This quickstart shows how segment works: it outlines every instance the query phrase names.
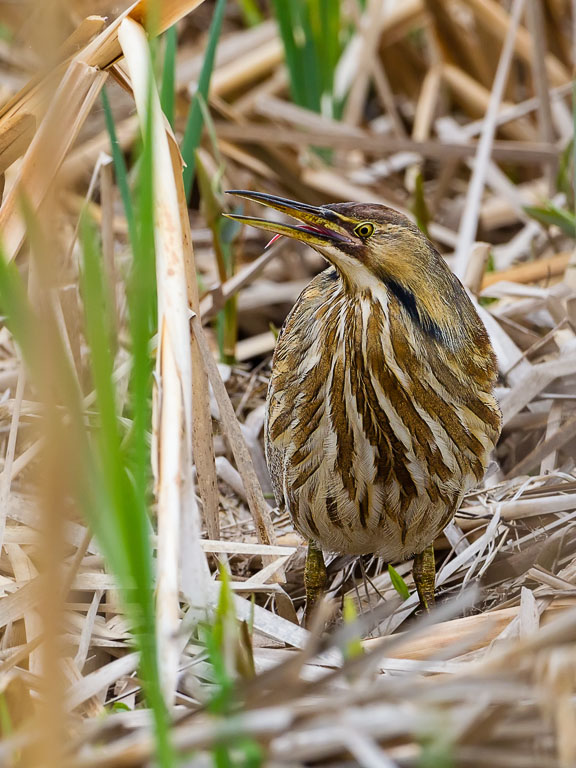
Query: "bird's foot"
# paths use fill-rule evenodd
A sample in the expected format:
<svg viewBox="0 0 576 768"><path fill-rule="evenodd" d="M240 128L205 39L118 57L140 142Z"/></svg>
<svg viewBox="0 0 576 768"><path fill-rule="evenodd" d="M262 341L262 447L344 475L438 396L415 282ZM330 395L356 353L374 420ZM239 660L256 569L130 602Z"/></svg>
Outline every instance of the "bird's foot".
<svg viewBox="0 0 576 768"><path fill-rule="evenodd" d="M413 572L413 576L420 602L421 607L428 613L435 603L435 560L433 543L421 553L414 557Z"/></svg>
<svg viewBox="0 0 576 768"><path fill-rule="evenodd" d="M315 606L322 598L326 589L327 577L327 573L322 551L315 542L309 541L304 574L306 601L304 619L304 626L309 627Z"/></svg>

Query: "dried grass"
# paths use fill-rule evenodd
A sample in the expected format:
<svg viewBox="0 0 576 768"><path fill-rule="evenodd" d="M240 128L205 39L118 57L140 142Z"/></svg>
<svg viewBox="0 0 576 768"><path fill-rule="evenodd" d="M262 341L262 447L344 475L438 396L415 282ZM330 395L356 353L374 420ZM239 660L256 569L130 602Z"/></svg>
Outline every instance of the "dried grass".
<svg viewBox="0 0 576 768"><path fill-rule="evenodd" d="M340 122L290 104L282 62L282 47L273 22L242 30L232 7L214 70L210 104L227 183L298 197L311 203L340 199L386 201L398 209L411 209L417 173L422 172L432 237L475 295L498 354L504 432L487 479L467 499L437 543L439 606L431 616L414 616L417 603L407 564L397 565L413 594L401 602L382 563L333 555L329 564L330 593L321 618L333 623L327 635L301 628L303 544L287 520L273 511L261 442L272 323L278 326L306 281L323 266L315 255L284 242L263 253L264 240L248 231L235 240L237 273L220 281L209 231L196 205L186 209L177 141L154 106L159 314L157 390L154 430L157 482L152 541L157 551L158 627L164 695L171 706L173 745L193 765L203 765L222 738L255 741L271 765L485 765L564 768L576 764L576 464L576 292L573 239L529 219L522 206L546 198L561 150L571 134L569 4L561 0L528 0L525 19L519 1L452 0L448 16L439 2L412 0L383 11L380 3L368 2L340 77L358 85ZM30 262L20 196L40 215L57 197L58 285L54 299L73 365L84 387L86 349L78 319L78 274L74 248L80 200L87 191L95 218L102 226L105 253L119 321L125 322L124 273L127 226L112 181L108 142L94 101L110 72L127 90L114 92L119 142L128 151L138 136L131 89L141 118L145 111L147 52L141 25L143 2L108 24L91 15L61 45L50 70L30 76L29 62L19 37L0 49L0 70L10 74L0 92L0 168L6 175L6 192L0 212L3 247L24 272ZM45 585L38 571L45 562L46 523L38 472L40 407L9 332L0 327L0 542L0 701L2 705L0 763L22 765L38 746L46 666ZM142 704L137 655L112 577L85 523L62 505L61 644L66 742L60 746L64 766L96 767L149 765L154 752L150 712ZM237 616L252 625L254 673L237 681L238 710L221 721L206 711L214 676L194 628L199 614L218 600L217 562L228 565ZM181 23L177 66L176 135L180 136L192 81L199 77L208 4ZM237 367L217 366L210 320L236 295L241 333ZM163 5L159 31L200 4L174 0ZM70 2L70 18L106 12L107 3ZM342 596L354 601L359 622L341 626ZM115 375L125 387L130 365L120 350ZM85 419L93 418L93 396L84 391ZM351 640L362 637L362 655L350 654ZM13 7L10 24L26 23ZM220 163L208 134L204 146ZM199 296L195 272L207 287Z"/></svg>

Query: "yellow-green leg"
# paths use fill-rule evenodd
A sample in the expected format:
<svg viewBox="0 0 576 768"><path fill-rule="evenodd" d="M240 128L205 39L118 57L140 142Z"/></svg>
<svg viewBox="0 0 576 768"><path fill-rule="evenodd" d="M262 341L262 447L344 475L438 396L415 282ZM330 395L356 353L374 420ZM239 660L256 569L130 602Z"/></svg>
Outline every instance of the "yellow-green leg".
<svg viewBox="0 0 576 768"><path fill-rule="evenodd" d="M421 607L428 613L435 602L435 557L433 544L430 544L422 553L415 556L413 567L413 576L420 602Z"/></svg>
<svg viewBox="0 0 576 768"><path fill-rule="evenodd" d="M315 542L309 541L304 573L304 578L306 597L305 616L304 620L305 626L308 626L316 603L322 598L325 591L327 580L327 573L322 551Z"/></svg>

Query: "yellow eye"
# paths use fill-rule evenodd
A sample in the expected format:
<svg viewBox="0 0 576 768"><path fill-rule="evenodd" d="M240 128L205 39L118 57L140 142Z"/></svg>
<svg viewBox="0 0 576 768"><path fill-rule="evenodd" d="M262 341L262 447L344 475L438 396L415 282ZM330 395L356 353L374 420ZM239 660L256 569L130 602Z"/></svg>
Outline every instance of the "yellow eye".
<svg viewBox="0 0 576 768"><path fill-rule="evenodd" d="M361 239L366 239L372 235L374 231L374 225L369 222L364 222L355 227L354 231Z"/></svg>

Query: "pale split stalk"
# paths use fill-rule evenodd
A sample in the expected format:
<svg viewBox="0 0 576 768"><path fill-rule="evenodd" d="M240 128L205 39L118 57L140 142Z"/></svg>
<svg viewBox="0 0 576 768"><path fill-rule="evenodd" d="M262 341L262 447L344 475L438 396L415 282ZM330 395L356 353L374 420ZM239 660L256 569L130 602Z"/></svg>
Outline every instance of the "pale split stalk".
<svg viewBox="0 0 576 768"><path fill-rule="evenodd" d="M192 540L187 542L187 555L196 565L196 590L188 598L196 609L204 607L209 595L209 572L205 556L200 544L200 518L191 476L192 382L190 351L190 334L185 259L176 185L181 182L175 178L164 120L152 71L146 35L140 24L126 17L121 23L118 35L131 78L141 129L145 127L148 109L152 109L152 127L155 233L159 336L157 359L157 392L154 425L157 475L158 526L157 599L157 623L159 664L166 703L172 704L176 688L180 650L179 629L180 546L183 530Z"/></svg>
<svg viewBox="0 0 576 768"><path fill-rule="evenodd" d="M462 278L465 274L470 252L475 239L480 211L480 206L486 179L486 174L493 146L496 129L496 123L514 51L514 44L525 0L515 0L512 9L510 23L500 57L477 151L471 181L468 189L465 208L460 224L453 266L453 270L458 277Z"/></svg>

